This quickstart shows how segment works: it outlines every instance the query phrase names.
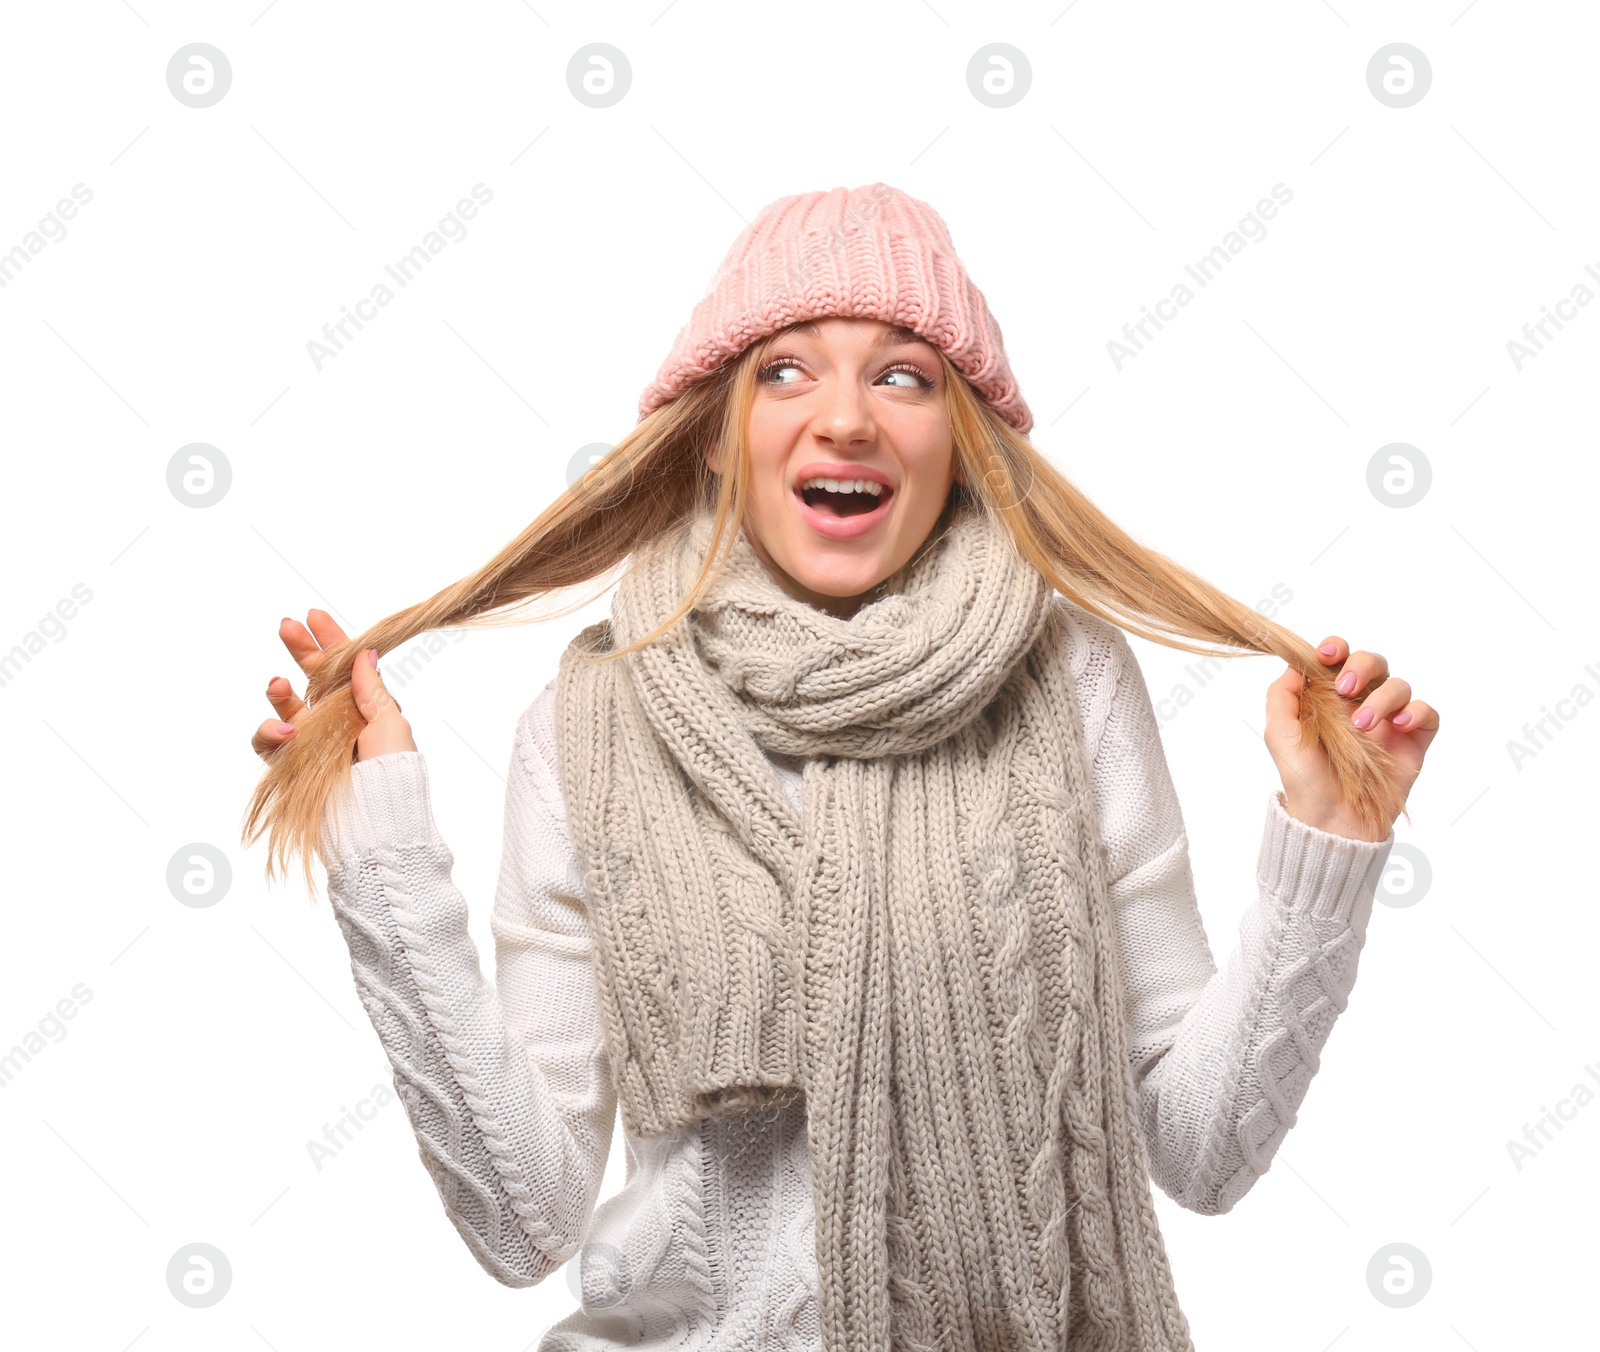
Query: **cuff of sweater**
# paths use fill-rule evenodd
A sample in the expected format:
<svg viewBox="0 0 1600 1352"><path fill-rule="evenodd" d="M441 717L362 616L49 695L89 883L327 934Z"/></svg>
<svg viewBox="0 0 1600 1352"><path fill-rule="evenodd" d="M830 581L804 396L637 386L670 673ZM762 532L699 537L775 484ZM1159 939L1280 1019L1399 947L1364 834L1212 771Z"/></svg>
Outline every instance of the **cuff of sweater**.
<svg viewBox="0 0 1600 1352"><path fill-rule="evenodd" d="M420 751L399 751L363 760L352 765L350 781L331 799L324 826L324 853L330 859L368 856L376 847L399 848L420 844L446 848L434 824L426 763Z"/></svg>
<svg viewBox="0 0 1600 1352"><path fill-rule="evenodd" d="M1264 892L1289 909L1348 923L1362 900L1375 892L1378 876L1394 842L1393 829L1383 841L1373 842L1352 839L1311 826L1287 813L1281 789L1269 796L1268 818L1257 865L1257 879Z"/></svg>

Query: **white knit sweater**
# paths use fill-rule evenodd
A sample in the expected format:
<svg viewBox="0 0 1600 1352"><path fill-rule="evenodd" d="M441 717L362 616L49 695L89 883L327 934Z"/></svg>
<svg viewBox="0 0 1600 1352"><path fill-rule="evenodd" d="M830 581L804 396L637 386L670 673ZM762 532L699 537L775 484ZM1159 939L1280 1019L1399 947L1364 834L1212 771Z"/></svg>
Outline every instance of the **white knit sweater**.
<svg viewBox="0 0 1600 1352"><path fill-rule="evenodd" d="M658 1138L625 1137L626 1185L596 1206L617 1113L594 982L580 873L568 841L554 749L554 680L518 721L508 778L502 864L492 910L497 979L487 981L467 929L467 904L451 881L452 854L434 826L423 753L395 752L355 765L352 790L331 803L323 832L340 831L329 868L329 895L349 949L358 990L394 1070L395 1082L448 1215L482 1267L507 1286L536 1285L581 1250L582 1305L544 1334L540 1352L620 1348L819 1349L812 1203L803 1104L698 1123ZM1364 843L1321 832L1286 815L1279 792L1270 795L1252 902L1228 962L1216 969L1197 909L1183 823L1143 676L1123 631L1086 614L1072 631L1070 652L1117 919L1142 1127L1154 1182L1183 1207L1208 1215L1228 1211L1268 1167L1319 1064L1319 1054L1353 985L1378 878L1392 842ZM773 765L799 810L801 777L794 762Z"/></svg>

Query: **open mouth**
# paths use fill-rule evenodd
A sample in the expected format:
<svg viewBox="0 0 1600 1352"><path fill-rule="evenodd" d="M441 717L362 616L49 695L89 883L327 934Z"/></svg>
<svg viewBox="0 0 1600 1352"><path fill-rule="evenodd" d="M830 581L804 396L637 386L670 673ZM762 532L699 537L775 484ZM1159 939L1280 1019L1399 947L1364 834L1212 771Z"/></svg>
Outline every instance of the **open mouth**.
<svg viewBox="0 0 1600 1352"><path fill-rule="evenodd" d="M804 503L815 510L842 518L865 515L885 507L893 491L888 486L866 481L811 480L799 486L799 495Z"/></svg>
<svg viewBox="0 0 1600 1352"><path fill-rule="evenodd" d="M793 492L800 515L810 529L822 538L835 541L853 540L872 532L889 517L889 504L896 491L875 472L869 475L842 465L814 465L802 467Z"/></svg>

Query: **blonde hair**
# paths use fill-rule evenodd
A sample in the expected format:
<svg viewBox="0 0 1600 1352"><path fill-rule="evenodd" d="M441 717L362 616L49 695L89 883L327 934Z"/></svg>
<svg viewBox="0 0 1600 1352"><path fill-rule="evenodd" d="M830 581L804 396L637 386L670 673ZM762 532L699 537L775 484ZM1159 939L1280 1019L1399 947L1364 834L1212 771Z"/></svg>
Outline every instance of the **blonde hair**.
<svg viewBox="0 0 1600 1352"><path fill-rule="evenodd" d="M569 613L609 588L634 552L652 546L700 505L714 506L714 531L705 563L679 609L652 632L595 660L610 660L654 640L689 611L720 569L731 523L743 521L749 482L748 417L760 361L776 334L753 344L645 418L479 570L327 651L307 684L306 705L293 738L276 749L249 801L242 839L247 846L267 830L269 879L300 858L308 890L315 893L311 858L320 852L324 808L349 778L356 740L366 724L353 699L350 676L355 657L368 646L385 653L430 630L522 623ZM1299 699L1302 748L1319 741L1362 829L1379 837L1405 805L1391 778L1393 756L1354 728L1330 672L1307 641L1159 553L1137 542L1112 521L986 402L940 350L957 473L941 523L958 500L974 501L1005 524L1020 552L1065 598L1129 633L1174 649L1221 657L1275 654L1307 679ZM567 607L529 616L526 603L600 581ZM713 445L724 473L712 472L705 453Z"/></svg>

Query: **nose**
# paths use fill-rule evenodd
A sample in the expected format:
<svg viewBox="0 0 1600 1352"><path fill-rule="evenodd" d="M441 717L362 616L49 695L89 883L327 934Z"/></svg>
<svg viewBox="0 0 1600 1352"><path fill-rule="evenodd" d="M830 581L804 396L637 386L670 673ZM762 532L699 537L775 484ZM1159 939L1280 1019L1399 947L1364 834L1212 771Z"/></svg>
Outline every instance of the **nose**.
<svg viewBox="0 0 1600 1352"><path fill-rule="evenodd" d="M842 368L828 381L817 406L811 429L818 441L844 448L870 443L876 436L869 395L863 387L863 376L861 371Z"/></svg>

